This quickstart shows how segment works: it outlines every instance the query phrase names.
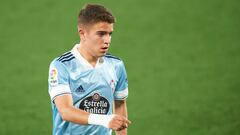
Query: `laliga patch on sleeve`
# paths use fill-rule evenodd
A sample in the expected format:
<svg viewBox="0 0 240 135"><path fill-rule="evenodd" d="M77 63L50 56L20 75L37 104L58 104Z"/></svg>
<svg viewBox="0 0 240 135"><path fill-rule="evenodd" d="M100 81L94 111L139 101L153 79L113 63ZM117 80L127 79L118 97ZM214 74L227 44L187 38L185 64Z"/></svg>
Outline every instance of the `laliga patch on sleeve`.
<svg viewBox="0 0 240 135"><path fill-rule="evenodd" d="M58 70L56 68L52 68L50 71L50 80L49 81L51 86L54 86L58 84Z"/></svg>

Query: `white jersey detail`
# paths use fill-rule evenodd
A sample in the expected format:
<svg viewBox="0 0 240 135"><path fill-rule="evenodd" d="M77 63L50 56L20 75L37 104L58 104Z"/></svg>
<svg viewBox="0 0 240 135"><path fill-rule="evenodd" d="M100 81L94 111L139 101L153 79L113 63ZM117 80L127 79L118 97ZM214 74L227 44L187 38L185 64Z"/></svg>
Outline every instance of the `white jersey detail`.
<svg viewBox="0 0 240 135"><path fill-rule="evenodd" d="M71 93L69 86L70 85L59 85L55 87L53 87L52 86L51 91L49 91L50 96L52 101L56 98L56 96L68 93Z"/></svg>
<svg viewBox="0 0 240 135"><path fill-rule="evenodd" d="M116 100L122 100L127 98L128 94L128 88L124 89L126 90L116 91L114 94L114 96Z"/></svg>

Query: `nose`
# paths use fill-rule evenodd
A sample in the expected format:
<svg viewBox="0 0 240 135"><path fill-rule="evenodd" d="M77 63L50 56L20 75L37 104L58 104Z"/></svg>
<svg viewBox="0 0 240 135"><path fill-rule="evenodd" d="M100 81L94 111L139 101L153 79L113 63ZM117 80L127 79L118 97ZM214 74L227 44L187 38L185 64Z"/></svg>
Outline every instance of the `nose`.
<svg viewBox="0 0 240 135"><path fill-rule="evenodd" d="M104 38L104 44L105 44L109 45L111 42L111 35L107 34L106 35Z"/></svg>

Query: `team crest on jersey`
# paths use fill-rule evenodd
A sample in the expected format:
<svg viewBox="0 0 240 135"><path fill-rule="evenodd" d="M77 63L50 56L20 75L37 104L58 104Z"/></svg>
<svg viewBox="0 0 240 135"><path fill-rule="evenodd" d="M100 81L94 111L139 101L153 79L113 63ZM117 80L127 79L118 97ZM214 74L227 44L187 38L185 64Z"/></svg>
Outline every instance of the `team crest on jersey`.
<svg viewBox="0 0 240 135"><path fill-rule="evenodd" d="M87 97L81 101L80 106L79 104L79 108L90 113L99 114L107 114L109 111L110 106L109 102L106 98L102 96L98 93L95 93L91 96Z"/></svg>
<svg viewBox="0 0 240 135"><path fill-rule="evenodd" d="M52 68L50 71L50 83L51 85L55 85L58 84L57 75L58 77L58 72L56 68Z"/></svg>
<svg viewBox="0 0 240 135"><path fill-rule="evenodd" d="M113 92L115 91L115 81L112 79L109 84L110 84L110 86Z"/></svg>

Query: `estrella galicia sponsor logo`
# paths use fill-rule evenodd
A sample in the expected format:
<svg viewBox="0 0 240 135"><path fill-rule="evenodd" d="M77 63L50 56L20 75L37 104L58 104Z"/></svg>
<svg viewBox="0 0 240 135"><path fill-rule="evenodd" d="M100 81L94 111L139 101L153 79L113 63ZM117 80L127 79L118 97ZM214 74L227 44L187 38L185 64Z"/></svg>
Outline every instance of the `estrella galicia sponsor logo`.
<svg viewBox="0 0 240 135"><path fill-rule="evenodd" d="M80 106L79 104L79 108L90 113L99 114L107 114L109 110L110 106L109 102L106 98L101 96L97 93L95 93L91 96L87 97L81 101Z"/></svg>
<svg viewBox="0 0 240 135"><path fill-rule="evenodd" d="M75 91L79 93L84 93L85 91L82 86L81 84Z"/></svg>

